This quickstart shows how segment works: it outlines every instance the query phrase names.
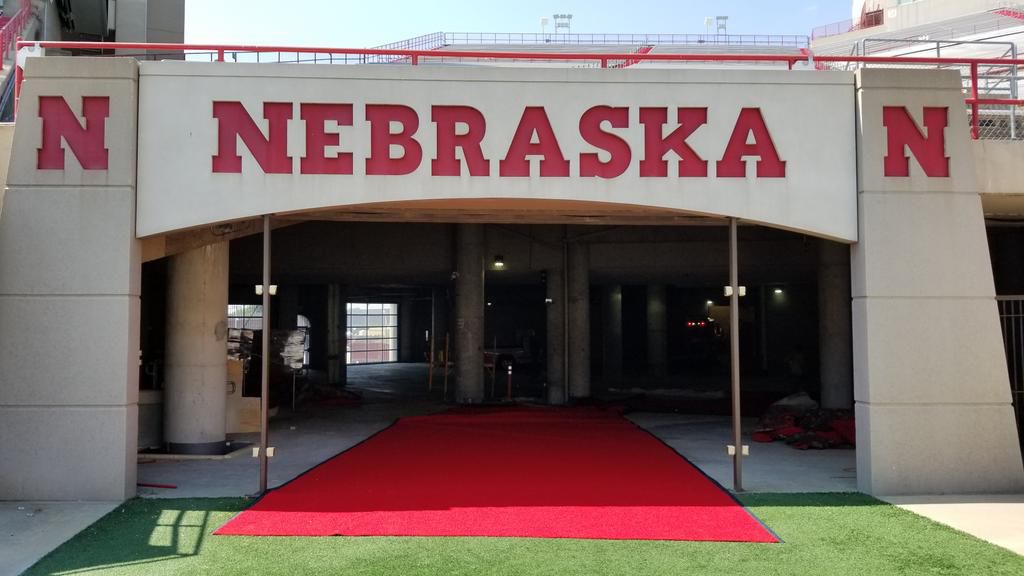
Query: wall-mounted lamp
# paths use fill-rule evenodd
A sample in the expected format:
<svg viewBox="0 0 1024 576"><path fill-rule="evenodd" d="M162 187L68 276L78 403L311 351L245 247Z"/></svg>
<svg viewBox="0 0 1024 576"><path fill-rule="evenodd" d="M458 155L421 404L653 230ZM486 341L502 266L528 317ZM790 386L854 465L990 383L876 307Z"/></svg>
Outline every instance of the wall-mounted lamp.
<svg viewBox="0 0 1024 576"><path fill-rule="evenodd" d="M553 299L548 297L544 299L545 304L549 304L547 305L553 304L554 300Z"/></svg>
<svg viewBox="0 0 1024 576"><path fill-rule="evenodd" d="M492 302L488 301L487 303L486 301L486 306L490 307L491 305L492 307Z"/></svg>
<svg viewBox="0 0 1024 576"><path fill-rule="evenodd" d="M263 295L263 285L258 283L255 287L255 291L256 295L261 296ZM272 296L276 296L277 292L277 285L271 284L269 287L269 294Z"/></svg>
<svg viewBox="0 0 1024 576"><path fill-rule="evenodd" d="M502 255L496 255L494 258L493 265L495 269L502 269L506 266Z"/></svg>
<svg viewBox="0 0 1024 576"><path fill-rule="evenodd" d="M772 292L776 295L782 295L784 294L784 290L781 288L775 288Z"/></svg>

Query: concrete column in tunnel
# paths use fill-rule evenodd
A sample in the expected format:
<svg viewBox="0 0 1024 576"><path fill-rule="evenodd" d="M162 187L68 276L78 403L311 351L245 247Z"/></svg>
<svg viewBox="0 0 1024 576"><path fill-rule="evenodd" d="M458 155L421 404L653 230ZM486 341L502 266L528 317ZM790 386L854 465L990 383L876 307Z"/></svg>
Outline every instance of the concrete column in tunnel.
<svg viewBox="0 0 1024 576"><path fill-rule="evenodd" d="M227 318L229 267L229 242L220 242L187 251L172 257L169 264L166 321L165 381L164 404L165 440L172 452L202 454L221 453L226 438Z"/></svg>
<svg viewBox="0 0 1024 576"><path fill-rule="evenodd" d="M400 299L398 313L399 334L398 349L398 360L401 362L412 362L416 360L414 354L415 344L414 323L413 319L414 303L413 298L408 296L404 296Z"/></svg>
<svg viewBox="0 0 1024 576"><path fill-rule="evenodd" d="M483 267L484 247L484 230L481 224L457 224L456 229L456 265L457 277L455 283L455 330L454 346L456 401L462 403L480 403L484 398L483 360L484 304L484 271Z"/></svg>
<svg viewBox="0 0 1024 576"><path fill-rule="evenodd" d="M565 344L565 277L561 269L547 269L546 274L546 371L547 399L550 404L561 404L565 402L565 390L564 379L566 355Z"/></svg>
<svg viewBox="0 0 1024 576"><path fill-rule="evenodd" d="M852 312L850 262L850 248L844 244L821 240L819 246L818 289L818 308L821 403L824 408L835 409L850 409L853 405Z"/></svg>
<svg viewBox="0 0 1024 576"><path fill-rule="evenodd" d="M272 325L276 329L282 329L293 330L298 326L299 304L299 290L297 285L280 285L278 289L277 293L273 300L271 313L276 318Z"/></svg>
<svg viewBox="0 0 1024 576"><path fill-rule="evenodd" d="M328 320L328 382L335 386L344 386L347 382L347 291L345 286L331 283L328 287L328 300L327 304Z"/></svg>
<svg viewBox="0 0 1024 576"><path fill-rule="evenodd" d="M667 319L666 286L662 284L652 284L647 286L646 314L647 318L647 354L649 373L651 377L659 380L665 378L667 371Z"/></svg>
<svg viewBox="0 0 1024 576"><path fill-rule="evenodd" d="M617 384L622 375L622 285L609 285L604 287L604 297L602 302L603 340L603 383L605 387Z"/></svg>
<svg viewBox="0 0 1024 576"><path fill-rule="evenodd" d="M566 273L569 297L567 305L568 311L569 349L567 353L569 365L569 390L572 398L588 398L591 394L590 369L591 356L590 351L590 306L589 245L573 241L568 247L568 269Z"/></svg>

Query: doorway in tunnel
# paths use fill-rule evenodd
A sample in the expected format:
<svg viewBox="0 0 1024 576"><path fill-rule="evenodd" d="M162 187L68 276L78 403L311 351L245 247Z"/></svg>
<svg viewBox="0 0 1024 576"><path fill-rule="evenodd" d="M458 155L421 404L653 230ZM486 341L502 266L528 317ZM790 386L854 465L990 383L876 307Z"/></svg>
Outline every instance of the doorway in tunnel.
<svg viewBox="0 0 1024 576"><path fill-rule="evenodd" d="M721 286L696 286L634 283L598 286L591 313L604 318L593 326L594 356L592 367L597 395L609 400L620 399L638 407L699 413L728 414L730 389L730 309ZM740 306L740 357L745 413L761 413L775 400L801 391L819 400L819 338L816 284L796 277L778 279L770 284L748 285Z"/></svg>
<svg viewBox="0 0 1024 576"><path fill-rule="evenodd" d="M622 403L637 409L723 415L730 413L730 307L724 291L728 280L727 237L720 225L682 228L620 228L590 237L592 282L591 297L591 365L595 398ZM743 411L747 415L761 414L776 400L801 392L817 402L821 397L819 344L822 333L819 315L821 252L834 243L789 232L744 225L739 229L739 271L743 294L739 302L739 329Z"/></svg>

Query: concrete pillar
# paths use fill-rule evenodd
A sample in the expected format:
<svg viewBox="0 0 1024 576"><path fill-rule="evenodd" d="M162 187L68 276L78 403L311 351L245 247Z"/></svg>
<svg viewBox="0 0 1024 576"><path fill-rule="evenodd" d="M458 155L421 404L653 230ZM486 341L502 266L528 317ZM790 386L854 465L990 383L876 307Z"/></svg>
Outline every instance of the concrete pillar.
<svg viewBox="0 0 1024 576"><path fill-rule="evenodd" d="M547 269L546 274L546 295L548 302L546 306L546 358L547 394L548 402L552 404L561 404L565 402L565 384L564 379L566 355L565 344L565 277L561 269Z"/></svg>
<svg viewBox="0 0 1024 576"><path fill-rule="evenodd" d="M622 375L622 292L621 285L609 285L604 287L604 297L602 303L603 319L603 383L606 387L617 384Z"/></svg>
<svg viewBox="0 0 1024 576"><path fill-rule="evenodd" d="M328 289L328 301L327 305L328 315L328 382L335 386L344 386L347 382L347 294L346 287L338 284L329 284Z"/></svg>
<svg viewBox="0 0 1024 576"><path fill-rule="evenodd" d="M226 416L227 346L228 264L229 246L226 241L193 249L172 257L168 269L168 291L166 317L164 416L165 441L172 452L192 454L220 454L224 449Z"/></svg>
<svg viewBox="0 0 1024 576"><path fill-rule="evenodd" d="M17 130L11 125L0 126L0 151L13 143L0 216L0 500L75 500L112 501L133 497L136 491L140 304L140 243L135 236L137 83L138 63L124 58L34 58L26 67ZM69 149L64 170L39 170L37 162L42 126L38 106L41 95L62 95L77 114L83 96L109 96L110 116L104 121L109 167L103 172L82 170ZM83 82L83 78L103 78L98 82Z"/></svg>
<svg viewBox="0 0 1024 576"><path fill-rule="evenodd" d="M848 409L853 407L853 388L851 307L849 246L821 239L819 246L818 288L819 356L821 395L821 406L830 409Z"/></svg>
<svg viewBox="0 0 1024 576"><path fill-rule="evenodd" d="M483 359L484 303L484 271L483 267L484 247L484 226L477 224L458 224L456 228L456 268L458 275L455 284L455 324L454 351L456 390L456 401L463 403L478 403L484 400Z"/></svg>
<svg viewBox="0 0 1024 576"><path fill-rule="evenodd" d="M647 325L647 352L649 373L651 377L660 380L665 378L667 371L667 320L666 287L662 284L652 284L647 286L647 301L646 305Z"/></svg>
<svg viewBox="0 0 1024 576"><path fill-rule="evenodd" d="M414 300L407 296L400 299L398 313L399 336L398 347L398 358L400 362L410 362L419 361L414 356L415 340L413 315L414 305Z"/></svg>
<svg viewBox="0 0 1024 576"><path fill-rule="evenodd" d="M857 72L858 240L851 252L855 410L857 421L857 472L859 490L876 495L997 492L1010 494L1024 489L1024 472L1012 405L982 210L959 71L898 70L869 68ZM903 106L920 127L926 106L939 112L948 126L941 135L943 147L948 176L927 176L906 145L900 152L909 155L909 176L884 175L888 133L883 123L883 107Z"/></svg>
<svg viewBox="0 0 1024 576"><path fill-rule="evenodd" d="M272 315L277 319L272 327L282 329L293 330L297 327L297 323L299 311L299 293L298 286L294 285L283 285L278 287L278 293L273 298L271 309Z"/></svg>
<svg viewBox="0 0 1024 576"><path fill-rule="evenodd" d="M569 294L568 308L569 336L569 348L568 352L570 393L573 398L588 398L591 394L590 317L589 245L573 242L568 246L568 269L566 275Z"/></svg>

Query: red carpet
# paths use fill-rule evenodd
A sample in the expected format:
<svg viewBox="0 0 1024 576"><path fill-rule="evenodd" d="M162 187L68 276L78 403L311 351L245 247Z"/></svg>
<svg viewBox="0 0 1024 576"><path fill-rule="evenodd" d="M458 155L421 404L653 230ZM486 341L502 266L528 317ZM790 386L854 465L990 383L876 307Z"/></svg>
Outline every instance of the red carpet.
<svg viewBox="0 0 1024 576"><path fill-rule="evenodd" d="M595 409L481 408L405 419L270 493L215 532L222 535L327 536L489 536L606 539L777 542L777 538L728 494L662 442L615 413Z"/></svg>

